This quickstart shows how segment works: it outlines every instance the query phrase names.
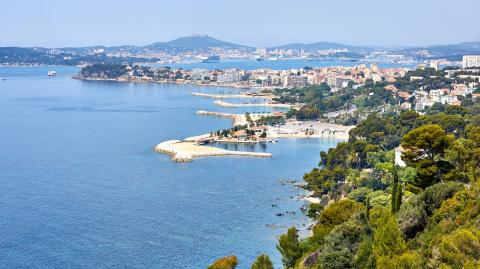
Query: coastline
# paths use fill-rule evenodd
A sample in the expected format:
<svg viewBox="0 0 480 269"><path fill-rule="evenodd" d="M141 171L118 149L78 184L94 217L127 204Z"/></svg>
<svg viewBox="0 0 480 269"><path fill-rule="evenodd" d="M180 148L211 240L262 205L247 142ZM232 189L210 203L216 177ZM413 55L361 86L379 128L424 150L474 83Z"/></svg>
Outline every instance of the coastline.
<svg viewBox="0 0 480 269"><path fill-rule="evenodd" d="M148 83L171 84L183 84L199 86L218 87L223 87L239 89L248 90L253 90L251 89L259 90L269 88L264 86L258 87L254 86L233 84L224 83L220 84L214 83L204 83L198 82L191 80L154 80L150 78L125 78L121 77L117 78L102 78L80 77L75 75L71 77L74 79L86 81L105 81L120 82L143 83ZM262 96L252 96L252 98L265 98ZM236 98L246 98L242 96L243 97L233 97ZM212 98L217 98L216 96Z"/></svg>

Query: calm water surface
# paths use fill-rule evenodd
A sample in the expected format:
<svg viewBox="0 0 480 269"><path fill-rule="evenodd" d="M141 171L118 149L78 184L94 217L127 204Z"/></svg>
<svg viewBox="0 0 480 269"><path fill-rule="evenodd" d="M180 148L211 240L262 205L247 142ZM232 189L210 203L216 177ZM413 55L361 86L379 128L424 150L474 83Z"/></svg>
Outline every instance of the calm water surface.
<svg viewBox="0 0 480 269"><path fill-rule="evenodd" d="M275 157L264 159L242 158L209 158L197 159L190 163L175 163L167 156L153 152L153 145L168 139L177 139L230 127L230 120L197 116L196 110L208 110L241 113L249 110L223 108L214 105L212 99L190 96L191 92L229 92L235 90L173 85L102 82L81 82L69 77L79 69L55 67L59 75L54 78L47 78L47 67L28 68L0 68L0 232L0 267L11 268L95 268L104 267L153 268L203 268L219 257L236 254L240 261L239 268L248 268L255 257L262 253L269 254L279 267L281 258L275 248L276 238L291 225L302 225L308 221L299 209L304 204L293 197L303 192L288 184L281 185L279 179L301 179L303 174L317 164L320 151L336 145L337 141L331 140L284 139L275 144L239 148L245 150L271 152ZM275 216L284 211L296 211L295 215ZM250 111L262 112L266 108L249 108Z"/></svg>
<svg viewBox="0 0 480 269"><path fill-rule="evenodd" d="M296 59L291 59L289 60L267 60L263 61L249 60L223 60L219 62L203 63L187 63L165 64L153 64L153 66L162 67L168 66L173 68L194 69L192 68L215 69L220 69L220 70L232 68L238 68L246 70L263 69L267 68L275 70L296 69L300 69L306 67L317 67L340 66L356 66L362 64L369 66L373 62L347 62L335 60L335 61L314 60ZM379 63L378 66L384 68L389 68L400 67L411 68L415 67L415 64L405 64Z"/></svg>

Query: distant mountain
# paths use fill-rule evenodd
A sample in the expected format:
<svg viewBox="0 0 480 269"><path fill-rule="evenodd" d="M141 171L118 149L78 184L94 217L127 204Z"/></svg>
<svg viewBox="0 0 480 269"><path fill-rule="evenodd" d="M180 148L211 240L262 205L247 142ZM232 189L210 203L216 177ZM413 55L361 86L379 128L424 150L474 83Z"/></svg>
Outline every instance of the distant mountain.
<svg viewBox="0 0 480 269"><path fill-rule="evenodd" d="M419 47L415 47L411 48L398 50L398 52L403 54L410 55L415 57L434 58L445 58L453 60L457 60L461 59L461 56L467 54L480 54L480 42L462 42L464 43L453 44L439 45Z"/></svg>
<svg viewBox="0 0 480 269"><path fill-rule="evenodd" d="M58 64L73 65L98 62L121 63L136 61L155 61L159 59L143 58L134 54L162 52L173 54L188 52L198 53L202 52L215 53L213 49L217 48L228 49L238 49L253 52L253 47L227 42L205 35L194 35L179 38L165 42L158 42L144 46L132 46L128 45L118 46L100 46L56 48L55 49L38 47L25 48L17 47L0 47L0 64L24 63L43 64ZM338 53L334 56L360 59L368 53L376 51L387 51L392 54L402 54L418 60L438 59L459 60L466 54L480 54L480 42L467 42L452 44L418 47L401 47L357 46L331 42L317 42L313 43L292 43L280 46L271 47L268 49L287 49L311 51L334 49L347 49L349 52ZM117 55L112 57L111 54Z"/></svg>
<svg viewBox="0 0 480 269"><path fill-rule="evenodd" d="M172 50L177 52L188 51L198 51L205 50L213 48L234 49L252 49L251 47L240 45L219 40L211 37L207 35L193 35L191 36L182 37L166 42L159 42L148 45L142 48L145 48L155 50Z"/></svg>
<svg viewBox="0 0 480 269"><path fill-rule="evenodd" d="M292 43L280 46L271 47L270 49L290 49L297 50L314 51L319 50L340 49L346 49L352 52L366 52L371 51L374 49L372 47L360 46L347 45L345 44L329 42L317 42L313 43Z"/></svg>

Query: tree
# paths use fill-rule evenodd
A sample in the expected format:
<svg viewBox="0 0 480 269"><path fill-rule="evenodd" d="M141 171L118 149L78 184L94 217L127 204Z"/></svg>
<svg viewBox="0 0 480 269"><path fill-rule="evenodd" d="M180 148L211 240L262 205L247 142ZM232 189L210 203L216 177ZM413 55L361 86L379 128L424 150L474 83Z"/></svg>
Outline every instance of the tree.
<svg viewBox="0 0 480 269"><path fill-rule="evenodd" d="M291 108L288 112L287 110L286 117L288 119L292 118L296 115L297 111L297 110L293 108Z"/></svg>
<svg viewBox="0 0 480 269"><path fill-rule="evenodd" d="M372 253L372 240L371 236L365 236L362 240L362 241L357 250L354 261L356 268L363 269L369 269L377 267L375 266L376 262L375 257Z"/></svg>
<svg viewBox="0 0 480 269"><path fill-rule="evenodd" d="M245 115L246 120L248 124L252 124L254 123L251 117L249 112L246 112Z"/></svg>
<svg viewBox="0 0 480 269"><path fill-rule="evenodd" d="M416 168L418 173L418 182L416 182L417 187L425 188L436 182L441 181L442 172L441 169L445 155L445 151L451 144L454 138L452 135L447 135L443 129L438 125L424 125L409 132L403 137L402 146L405 150L402 158L408 165Z"/></svg>
<svg viewBox="0 0 480 269"><path fill-rule="evenodd" d="M377 268L382 269L421 269L425 268L422 256L419 254L415 252L411 251L395 256L390 259L382 259L377 266Z"/></svg>
<svg viewBox="0 0 480 269"><path fill-rule="evenodd" d="M367 235L369 231L367 216L366 212L362 212L352 216L349 220L334 227L332 231L327 236L318 257L318 268L323 269L333 269L354 268L355 253L356 253L362 241Z"/></svg>
<svg viewBox="0 0 480 269"><path fill-rule="evenodd" d="M474 126L468 125L465 130L466 134L466 138L457 139L446 152L446 159L452 163L455 167L449 175L451 178L462 181L464 179L473 182L477 181L477 180L480 175L480 126Z"/></svg>
<svg viewBox="0 0 480 269"><path fill-rule="evenodd" d="M435 102L432 106L427 109L427 113L430 114L436 114L445 111L445 105L439 102Z"/></svg>
<svg viewBox="0 0 480 269"><path fill-rule="evenodd" d="M337 202L333 203L324 209L318 219L318 223L314 226L313 231L313 235L312 240L316 241L317 243L322 244L325 238L330 232L334 227L347 221L354 215L361 212L365 212L365 206L362 204L348 199L344 199Z"/></svg>
<svg viewBox="0 0 480 269"><path fill-rule="evenodd" d="M468 110L464 107L456 105L450 105L446 107L445 112L448 115L460 115L465 116L463 115L467 114Z"/></svg>
<svg viewBox="0 0 480 269"><path fill-rule="evenodd" d="M261 255L257 257L256 261L252 264L251 269L273 269L273 265L268 255Z"/></svg>
<svg viewBox="0 0 480 269"><path fill-rule="evenodd" d="M320 115L320 111L315 107L311 106L303 106L303 107L299 109L296 113L296 116L297 120L314 120L318 119Z"/></svg>
<svg viewBox="0 0 480 269"><path fill-rule="evenodd" d="M235 269L238 263L237 257L235 256L226 256L216 261L207 268L210 269Z"/></svg>
<svg viewBox="0 0 480 269"><path fill-rule="evenodd" d="M456 230L451 234L442 236L433 247L435 254L430 262L433 265L438 268L479 268L476 266L480 265L480 231L477 229L466 229L465 228Z"/></svg>
<svg viewBox="0 0 480 269"><path fill-rule="evenodd" d="M392 177L393 181L392 188L391 205L391 209L392 213L395 213L399 211L401 205L402 197L402 187L400 182L399 181L398 168L395 164L392 170Z"/></svg>
<svg viewBox="0 0 480 269"><path fill-rule="evenodd" d="M277 250L281 253L282 257L282 261L283 265L287 268L293 268L298 260L302 255L300 248L299 241L299 237L297 231L295 227L291 227L286 234L281 235L276 246Z"/></svg>
<svg viewBox="0 0 480 269"><path fill-rule="evenodd" d="M419 195L415 195L409 199L406 203L402 204L398 213L397 212L398 221L398 225L403 234L406 239L410 239L415 237L419 232L423 231L427 223L427 214L425 210L425 205L423 201Z"/></svg>
<svg viewBox="0 0 480 269"><path fill-rule="evenodd" d="M441 206L442 202L454 196L455 193L463 188L463 186L461 183L453 182L447 182L445 183L436 184L430 187L426 188L424 192L421 193L420 197L423 202L425 211L426 211L427 215L431 215L435 210Z"/></svg>
<svg viewBox="0 0 480 269"><path fill-rule="evenodd" d="M373 208L370 212L370 224L374 231L373 236L373 240L372 249L373 255L377 258L377 262L380 262L380 259L384 259L393 257L393 256L402 254L405 249L405 243L398 228L396 219L394 215L385 207L378 206Z"/></svg>

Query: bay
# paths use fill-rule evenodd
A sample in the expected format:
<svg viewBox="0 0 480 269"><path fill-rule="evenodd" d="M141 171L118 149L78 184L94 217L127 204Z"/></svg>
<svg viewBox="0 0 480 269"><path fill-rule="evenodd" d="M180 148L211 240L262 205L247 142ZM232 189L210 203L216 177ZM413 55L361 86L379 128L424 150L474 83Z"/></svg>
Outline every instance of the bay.
<svg viewBox="0 0 480 269"><path fill-rule="evenodd" d="M197 116L195 111L204 110L238 113L271 111L267 108L254 107L235 109L216 106L211 99L192 96L191 92L215 93L237 91L233 89L181 85L78 81L70 78L79 68L69 67L0 67L0 189L0 260L5 268L25 267L34 268L102 268L106 267L135 268L203 268L216 259L226 255L237 255L240 261L239 268L247 268L260 253L268 254L280 267L280 256L275 248L276 238L291 225L301 227L309 222L299 209L305 203L296 197L304 192L288 184L280 184L286 179L302 180L303 174L318 164L320 151L336 145L337 140L297 139L282 139L277 143L264 146L238 146L240 150L263 151L273 153L273 158L199 158L190 163L175 163L167 156L153 152L153 145L169 139L178 139L230 127L232 123L226 119ZM50 68L57 71L58 77L49 78L45 75ZM294 210L294 214L276 215Z"/></svg>

